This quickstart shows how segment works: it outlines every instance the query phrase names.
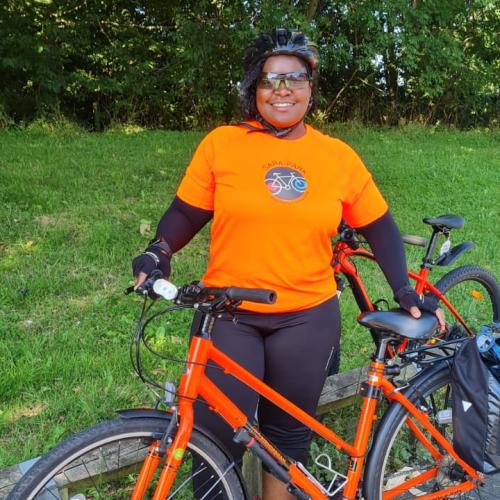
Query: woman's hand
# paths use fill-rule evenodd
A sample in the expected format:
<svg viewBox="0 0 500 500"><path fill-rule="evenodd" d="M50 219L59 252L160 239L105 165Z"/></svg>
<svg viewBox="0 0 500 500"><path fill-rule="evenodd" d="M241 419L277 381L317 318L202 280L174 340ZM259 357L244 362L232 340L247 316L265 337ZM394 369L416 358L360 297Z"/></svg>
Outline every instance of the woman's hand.
<svg viewBox="0 0 500 500"><path fill-rule="evenodd" d="M146 279L148 275L147 273L140 271L136 277L135 278L134 290L138 290L137 289Z"/></svg>
<svg viewBox="0 0 500 500"><path fill-rule="evenodd" d="M422 310L435 314L438 321L441 333L446 332L446 323L444 313L442 309L437 306L438 300L433 294L423 295L418 295L414 289L409 284L396 292L394 298L399 304L401 308L409 312L416 319L420 318Z"/></svg>
<svg viewBox="0 0 500 500"><path fill-rule="evenodd" d="M442 309L438 307L434 312L435 315L438 321L440 328L440 332L443 333L447 330L445 318L444 313ZM408 311L413 317L417 319L421 317L421 313L420 309L416 306L411 306L409 310Z"/></svg>
<svg viewBox="0 0 500 500"><path fill-rule="evenodd" d="M135 257L132 261L132 268L135 279L134 289L137 289L145 280L150 273L156 269L160 270L163 277L168 278L171 271L170 263L172 252L167 243L163 241L156 240L149 243L150 244L143 253Z"/></svg>

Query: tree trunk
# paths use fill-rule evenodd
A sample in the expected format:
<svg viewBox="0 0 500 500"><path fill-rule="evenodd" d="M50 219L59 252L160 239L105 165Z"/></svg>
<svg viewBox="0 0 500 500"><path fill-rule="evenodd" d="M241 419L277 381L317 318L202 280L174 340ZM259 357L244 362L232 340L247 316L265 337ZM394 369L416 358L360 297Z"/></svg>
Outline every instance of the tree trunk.
<svg viewBox="0 0 500 500"><path fill-rule="evenodd" d="M395 42L391 42L386 48L384 56L384 74L386 81L386 88L388 101L387 104L387 123L390 125L397 125L399 116L398 111L398 74L396 64L396 46ZM387 30L389 34L394 35L394 28L387 15L386 22Z"/></svg>
<svg viewBox="0 0 500 500"><path fill-rule="evenodd" d="M318 6L319 4L319 0L310 0L310 1L307 7L306 16L307 20L311 21L314 17L317 11Z"/></svg>

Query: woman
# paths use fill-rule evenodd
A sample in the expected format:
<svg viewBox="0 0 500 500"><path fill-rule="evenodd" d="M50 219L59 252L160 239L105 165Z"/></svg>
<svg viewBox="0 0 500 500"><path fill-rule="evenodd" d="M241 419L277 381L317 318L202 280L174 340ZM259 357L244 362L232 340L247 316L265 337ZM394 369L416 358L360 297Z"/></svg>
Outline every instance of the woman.
<svg viewBox="0 0 500 500"><path fill-rule="evenodd" d="M241 85L241 96L246 120L238 125L217 127L202 140L180 184L177 195L159 223L156 240L132 262L137 287L153 269L159 268L166 277L170 275L170 256L185 245L212 218L209 264L202 281L207 286L234 286L274 289L278 298L274 305L244 303L236 314L236 323L229 317L222 317L216 322L213 334L215 344L245 367L306 411L314 414L332 356L339 344L340 328L339 309L331 267L331 241L342 218L366 237L400 305L416 317L420 316L419 306L436 311L436 305L429 300L421 301L408 282L402 240L385 202L368 171L354 151L342 142L322 134L303 122L312 105L316 82L318 59L317 48L301 33L278 28L271 33L260 34L246 51L244 59L245 75ZM261 430L283 453L305 464L311 437L309 430L265 400L258 401L257 396L240 383L214 369L210 376L252 418L256 409ZM232 441L232 431L201 403L196 410L198 424L210 429L239 461L243 453L241 447ZM293 499L283 484L265 471L263 483L263 499Z"/></svg>

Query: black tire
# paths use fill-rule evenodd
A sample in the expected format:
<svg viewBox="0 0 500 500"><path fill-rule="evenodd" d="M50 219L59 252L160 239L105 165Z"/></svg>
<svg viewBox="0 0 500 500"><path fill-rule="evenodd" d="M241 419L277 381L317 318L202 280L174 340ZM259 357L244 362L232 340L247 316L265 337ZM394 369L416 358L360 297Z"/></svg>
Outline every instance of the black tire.
<svg viewBox="0 0 500 500"><path fill-rule="evenodd" d="M409 479L417 471L422 471L435 467L437 463L424 448L405 424L408 413L400 404L393 403L383 417L375 435L366 466L363 485L363 492L365 500L381 500L384 492ZM445 422L437 423L437 415L440 410L451 408L450 369L445 363L421 373L416 381L404 394L417 406L426 405L431 422L452 442L452 424ZM393 498L406 500L419 497L452 484L456 479L456 471L451 459L445 457L438 476L408 491ZM500 496L500 474L486 476L486 485L461 495L457 498L470 499L498 500Z"/></svg>
<svg viewBox="0 0 500 500"><path fill-rule="evenodd" d="M7 500L56 499L125 499L130 497L145 454L150 444L161 437L170 420L155 418L131 418L106 421L76 434L60 444L39 460L21 479L9 496ZM200 432L194 429L184 460L168 498L185 499L203 498L212 499L242 500L246 498L245 491L234 465L214 442ZM155 485L152 485L144 498L152 498ZM190 478L196 474L194 484ZM160 463L157 475L161 469Z"/></svg>
<svg viewBox="0 0 500 500"><path fill-rule="evenodd" d="M475 334L482 326L500 321L500 288L494 276L486 270L478 266L461 266L444 275L435 285L445 296L457 310ZM456 320L447 309L443 306L451 337L466 336L466 331Z"/></svg>

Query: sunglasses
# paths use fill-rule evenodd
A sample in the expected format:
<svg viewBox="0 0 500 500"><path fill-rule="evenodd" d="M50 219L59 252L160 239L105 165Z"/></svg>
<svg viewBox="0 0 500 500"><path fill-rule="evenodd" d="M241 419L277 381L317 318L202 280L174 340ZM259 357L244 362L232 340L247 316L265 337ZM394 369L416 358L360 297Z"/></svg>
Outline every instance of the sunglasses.
<svg viewBox="0 0 500 500"><path fill-rule="evenodd" d="M279 73L269 72L265 72L260 75L257 88L269 90L277 90L280 88L281 82L284 82L286 88L290 90L302 89L306 88L311 80L311 78L307 73L301 72Z"/></svg>

